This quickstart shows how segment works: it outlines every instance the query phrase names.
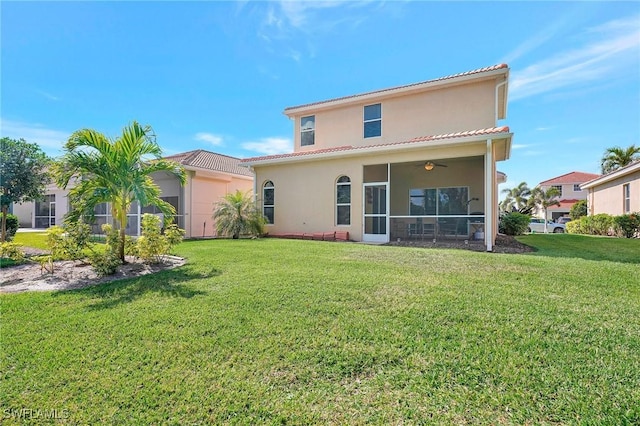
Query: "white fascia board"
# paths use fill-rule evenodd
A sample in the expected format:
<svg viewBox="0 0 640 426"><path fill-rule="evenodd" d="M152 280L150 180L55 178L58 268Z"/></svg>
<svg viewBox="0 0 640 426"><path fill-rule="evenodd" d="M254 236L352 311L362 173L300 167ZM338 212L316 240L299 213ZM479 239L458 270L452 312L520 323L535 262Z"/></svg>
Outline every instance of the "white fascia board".
<svg viewBox="0 0 640 426"><path fill-rule="evenodd" d="M593 187L616 179L637 171L640 170L640 161L635 163L624 167L604 176L597 178L587 182L580 185L581 189L588 189Z"/></svg>

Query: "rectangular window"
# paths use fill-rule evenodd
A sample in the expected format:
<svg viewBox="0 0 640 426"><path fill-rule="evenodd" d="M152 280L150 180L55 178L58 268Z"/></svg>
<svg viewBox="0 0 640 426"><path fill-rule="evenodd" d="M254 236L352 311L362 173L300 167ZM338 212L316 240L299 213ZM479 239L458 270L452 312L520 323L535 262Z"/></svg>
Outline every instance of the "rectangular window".
<svg viewBox="0 0 640 426"><path fill-rule="evenodd" d="M468 215L468 187L450 187L447 188L410 189L409 198L410 196L410 215Z"/></svg>
<svg viewBox="0 0 640 426"><path fill-rule="evenodd" d="M301 140L301 146L307 146L315 144L315 116L309 116L305 117L302 117L300 122Z"/></svg>
<svg viewBox="0 0 640 426"><path fill-rule="evenodd" d="M628 183L623 185L623 193L624 209L624 213L627 214L631 212L631 197L630 184Z"/></svg>
<svg viewBox="0 0 640 426"><path fill-rule="evenodd" d="M369 105L364 107L364 138L375 137L381 136L381 104L375 104L373 105Z"/></svg>
<svg viewBox="0 0 640 426"><path fill-rule="evenodd" d="M562 196L562 185L552 185L552 188L554 188L558 190L559 194L558 196Z"/></svg>
<svg viewBox="0 0 640 426"><path fill-rule="evenodd" d="M574 184L573 186L573 190L574 192L578 192L582 191L580 187L580 184Z"/></svg>

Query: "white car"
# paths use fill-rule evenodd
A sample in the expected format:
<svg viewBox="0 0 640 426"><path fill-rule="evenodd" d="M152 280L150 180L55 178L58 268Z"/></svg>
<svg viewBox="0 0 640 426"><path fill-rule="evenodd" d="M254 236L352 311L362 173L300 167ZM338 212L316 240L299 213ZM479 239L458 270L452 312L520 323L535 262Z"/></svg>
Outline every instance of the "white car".
<svg viewBox="0 0 640 426"><path fill-rule="evenodd" d="M545 233L545 220L541 218L531 218L528 230L529 233ZM547 233L565 233L565 224L557 223L551 221L547 221Z"/></svg>

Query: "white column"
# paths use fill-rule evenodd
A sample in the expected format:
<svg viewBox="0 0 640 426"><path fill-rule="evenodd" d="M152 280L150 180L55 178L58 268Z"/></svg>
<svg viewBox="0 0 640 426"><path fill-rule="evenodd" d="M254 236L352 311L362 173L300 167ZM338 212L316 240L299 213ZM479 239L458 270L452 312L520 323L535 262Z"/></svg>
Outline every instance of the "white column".
<svg viewBox="0 0 640 426"><path fill-rule="evenodd" d="M492 252L493 236L494 232L493 227L494 208L493 197L494 182L493 177L495 173L493 165L492 139L487 139L486 143L485 162L484 171L485 169L485 194L484 198L485 202L485 242L487 252Z"/></svg>

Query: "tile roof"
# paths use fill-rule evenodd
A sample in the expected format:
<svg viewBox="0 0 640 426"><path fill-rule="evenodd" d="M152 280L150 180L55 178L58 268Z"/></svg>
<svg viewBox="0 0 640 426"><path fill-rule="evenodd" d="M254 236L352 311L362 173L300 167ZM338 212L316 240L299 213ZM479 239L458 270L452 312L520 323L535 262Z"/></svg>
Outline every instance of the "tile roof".
<svg viewBox="0 0 640 426"><path fill-rule="evenodd" d="M576 202L581 201L578 199L561 199L563 200L559 200L560 206L551 206L548 208L549 210L562 209L566 209L572 207Z"/></svg>
<svg viewBox="0 0 640 426"><path fill-rule="evenodd" d="M586 182L600 177L600 175L591 173L573 171L569 173L541 182L540 181L540 185L548 185L569 184L573 183L578 184Z"/></svg>
<svg viewBox="0 0 640 426"><path fill-rule="evenodd" d="M500 64L491 66L469 71L420 82L383 89L347 96L305 104L285 108L284 112L285 114L289 111L301 108L350 99L371 95L380 94L387 92L415 87L418 86L457 78L472 75L490 72L501 69L508 69L508 64Z"/></svg>
<svg viewBox="0 0 640 426"><path fill-rule="evenodd" d="M324 154L334 152L341 152L363 150L388 146L410 145L415 143L467 137L488 135L492 134L509 133L509 126L501 126L492 128L473 130L469 131L445 134L419 137L404 141L372 145L358 146L348 145L315 150L273 155L247 158L240 161L242 163L289 158L301 157Z"/></svg>
<svg viewBox="0 0 640 426"><path fill-rule="evenodd" d="M176 162L184 166L235 174L253 177L253 173L248 168L239 166L241 159L211 152L199 149L164 157L164 159Z"/></svg>

